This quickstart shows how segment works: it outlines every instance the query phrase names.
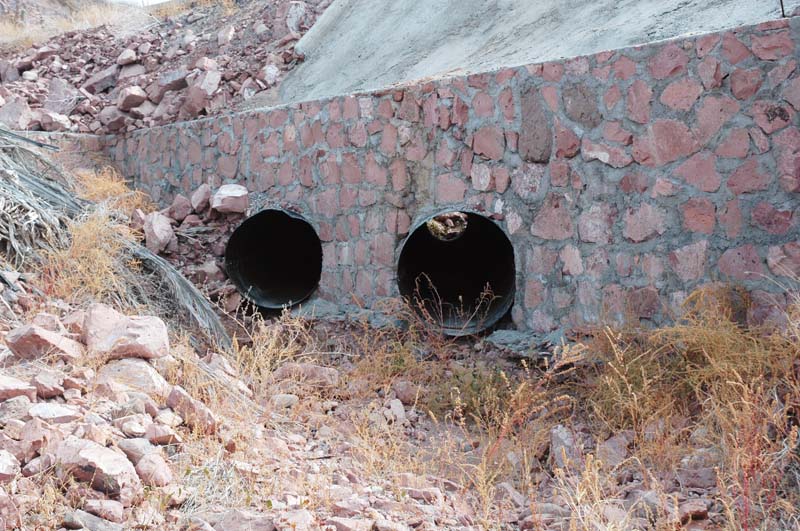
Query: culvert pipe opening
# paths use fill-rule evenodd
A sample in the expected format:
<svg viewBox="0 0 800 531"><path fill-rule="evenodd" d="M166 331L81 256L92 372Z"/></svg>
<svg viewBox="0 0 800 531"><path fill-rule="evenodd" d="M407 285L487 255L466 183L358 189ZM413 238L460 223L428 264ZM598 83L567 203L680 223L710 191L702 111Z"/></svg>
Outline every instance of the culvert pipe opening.
<svg viewBox="0 0 800 531"><path fill-rule="evenodd" d="M322 248L320 239L311 224L299 214L277 209L266 209L248 218L232 233L225 250L225 265L229 278L243 295L259 307L271 309L276 309L297 304L310 296L319 284L322 267Z"/></svg>
<svg viewBox="0 0 800 531"><path fill-rule="evenodd" d="M476 213L452 211L435 215L422 220L414 226L402 247L398 262L398 286L401 295L410 301L416 312L424 319L441 327L445 334L455 336L475 333L490 327L503 317L513 304L515 292L515 263L513 247L505 232L491 220Z"/></svg>

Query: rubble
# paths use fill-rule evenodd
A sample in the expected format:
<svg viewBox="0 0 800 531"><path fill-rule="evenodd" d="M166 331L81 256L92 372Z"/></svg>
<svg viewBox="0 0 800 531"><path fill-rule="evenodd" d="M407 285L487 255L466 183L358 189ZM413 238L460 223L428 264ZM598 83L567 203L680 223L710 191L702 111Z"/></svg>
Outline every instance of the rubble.
<svg viewBox="0 0 800 531"><path fill-rule="evenodd" d="M13 129L104 134L121 132L226 112L273 88L304 57L293 50L296 42L328 4L323 1L304 2L280 0L246 4L233 13L225 13L223 7L209 5L167 18L158 25L130 36L118 36L108 27L68 32L20 51L0 50L0 98L0 121Z"/></svg>

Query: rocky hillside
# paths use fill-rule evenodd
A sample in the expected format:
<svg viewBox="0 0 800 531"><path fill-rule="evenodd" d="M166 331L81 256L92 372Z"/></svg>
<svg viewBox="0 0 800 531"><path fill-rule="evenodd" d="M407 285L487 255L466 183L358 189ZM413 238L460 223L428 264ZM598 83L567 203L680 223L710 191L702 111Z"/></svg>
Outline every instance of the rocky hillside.
<svg viewBox="0 0 800 531"><path fill-rule="evenodd" d="M113 133L232 111L257 95L263 105L277 98L275 91L283 76L304 58L294 51L294 44L313 23L328 2L271 0L232 5L210 4L196 6L176 15L153 18L152 24L130 36L119 36L111 26L68 32L20 51L12 47L0 52L0 123L17 130L67 131L85 133Z"/></svg>

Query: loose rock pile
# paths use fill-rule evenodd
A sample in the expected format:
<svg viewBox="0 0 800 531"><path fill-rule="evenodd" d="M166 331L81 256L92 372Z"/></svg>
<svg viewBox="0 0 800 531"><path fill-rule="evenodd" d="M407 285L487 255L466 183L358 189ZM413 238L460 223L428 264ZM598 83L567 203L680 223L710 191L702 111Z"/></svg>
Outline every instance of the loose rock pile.
<svg viewBox="0 0 800 531"><path fill-rule="evenodd" d="M69 486L67 497L83 500L79 510L66 516L63 525L73 530L78 522L92 529L123 529L111 523L142 517L139 510L145 487L159 490L169 505L180 503L181 495L161 445L179 442L180 438L175 429L183 424L202 433L214 432L214 417L202 403L188 396L182 388L168 384L163 375L177 361L171 356L166 324L156 317L127 317L102 304L93 304L85 311L70 312L63 320L52 314L39 313L31 322L8 333L5 340L9 350L3 356L3 365L13 367L20 373L14 377L6 369L0 375L0 422L5 426L0 439L0 500L0 528L11 529L19 526L21 516L32 510L41 495L41 482L31 479L48 473ZM85 364L92 358L104 361L95 370ZM130 508L135 506L136 516L131 516ZM102 521L109 527L97 527Z"/></svg>
<svg viewBox="0 0 800 531"><path fill-rule="evenodd" d="M132 226L143 231L146 245L152 252L163 254L188 278L199 286L203 286L211 300L220 302L221 307L228 312L235 312L242 300L235 288L228 280L222 266L228 237L243 219L249 205L248 191L244 186L233 184L223 185L213 192L209 185L203 184L188 197L178 194L168 208L145 215L141 210L134 213Z"/></svg>
<svg viewBox="0 0 800 531"><path fill-rule="evenodd" d="M326 6L327 2L273 0L249 4L227 17L220 6L198 8L126 38L119 38L107 27L66 33L22 52L0 52L0 123L17 130L64 131L101 134L122 132L229 111L258 94L273 90L287 71L303 58L294 51L295 43Z"/></svg>
<svg viewBox="0 0 800 531"><path fill-rule="evenodd" d="M409 382L400 382L386 400L351 406L322 396L348 396L339 370L306 362L285 364L272 374L272 396L267 407L281 416L305 403L308 419L321 427L311 436L265 428L264 419L252 419L244 426L209 408L180 385L168 383L183 366L175 347L170 345L166 326L158 317L126 316L103 304L91 304L86 311L71 311L62 318L52 314L41 314L7 334L0 383L0 529L11 529L38 524L49 528L115 531L134 528L232 531L258 529L297 530L390 530L453 528L472 523L471 511L454 483L430 476L400 473L387 484L375 484L350 458L349 420L354 411L369 407L371 425L394 426L419 441L427 438L424 418L413 408L417 393ZM236 488L244 489L243 482L253 482L257 490L274 476L281 479L269 498L268 513L224 506L192 512L200 488L214 488L211 467L228 467L237 475ZM247 397L253 395L224 357L214 352L196 361ZM323 494L327 507L309 508L308 481L334 478ZM189 451L196 445L217 446L224 453L215 464L209 454L193 465ZM61 496L55 502L44 498L54 484Z"/></svg>

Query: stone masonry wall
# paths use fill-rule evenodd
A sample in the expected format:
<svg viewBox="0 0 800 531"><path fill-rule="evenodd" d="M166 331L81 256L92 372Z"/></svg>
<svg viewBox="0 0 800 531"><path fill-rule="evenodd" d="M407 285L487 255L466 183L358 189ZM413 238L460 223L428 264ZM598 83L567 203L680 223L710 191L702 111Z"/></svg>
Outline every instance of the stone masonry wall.
<svg viewBox="0 0 800 531"><path fill-rule="evenodd" d="M105 139L106 146L125 174L163 203L202 184L245 183L258 205L293 206L316 224L325 250L320 295L334 301L372 301L397 294L394 270L399 246L413 220L426 211L452 207L484 211L504 227L516 250L517 295L512 315L518 327L535 331L630 317L659 322L668 319L691 290L712 280L732 281L751 290L756 304L749 317L761 321L786 302L781 285L789 282L787 274L800 274L800 128L799 17L729 31L471 76L428 81L371 94L347 96L161 127Z"/></svg>

